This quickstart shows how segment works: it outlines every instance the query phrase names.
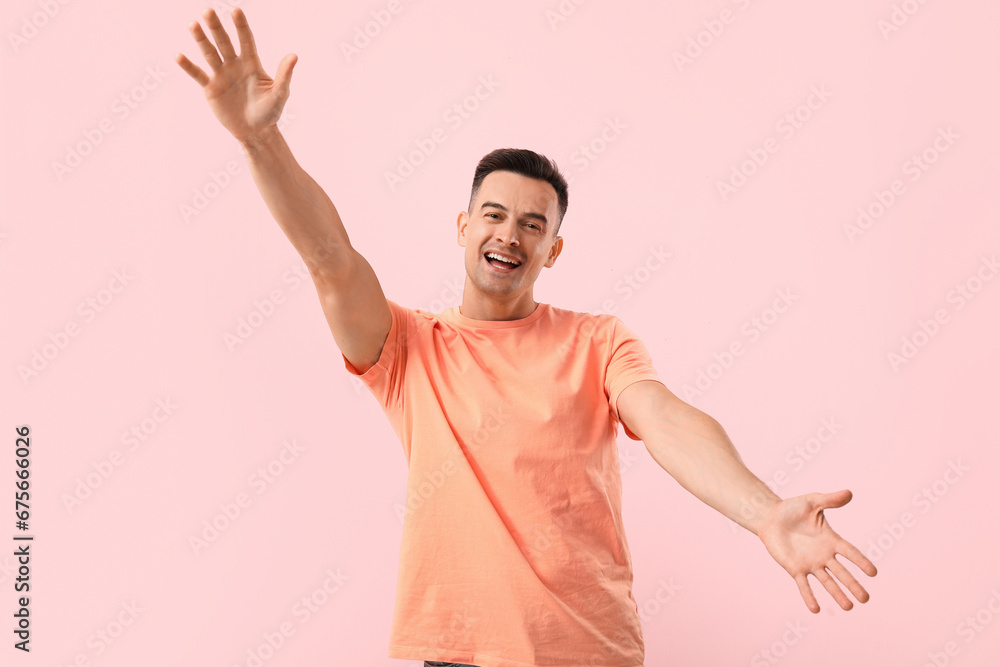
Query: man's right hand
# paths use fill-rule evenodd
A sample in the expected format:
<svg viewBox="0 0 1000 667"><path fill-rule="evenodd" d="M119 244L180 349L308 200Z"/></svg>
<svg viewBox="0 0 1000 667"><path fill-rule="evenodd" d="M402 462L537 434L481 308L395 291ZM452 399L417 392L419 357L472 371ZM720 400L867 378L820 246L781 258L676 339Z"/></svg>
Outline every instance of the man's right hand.
<svg viewBox="0 0 1000 667"><path fill-rule="evenodd" d="M243 10L237 7L231 14L239 37L241 54L237 54L219 18L213 9L204 9L203 16L219 48L210 42L199 23L195 21L189 24L189 29L212 70L211 77L180 52L174 57L178 65L202 86L210 107L220 122L242 144L259 136L277 123L289 94L290 77L298 56L292 53L286 55L278 65L276 79L272 79L264 70L258 57L253 36Z"/></svg>

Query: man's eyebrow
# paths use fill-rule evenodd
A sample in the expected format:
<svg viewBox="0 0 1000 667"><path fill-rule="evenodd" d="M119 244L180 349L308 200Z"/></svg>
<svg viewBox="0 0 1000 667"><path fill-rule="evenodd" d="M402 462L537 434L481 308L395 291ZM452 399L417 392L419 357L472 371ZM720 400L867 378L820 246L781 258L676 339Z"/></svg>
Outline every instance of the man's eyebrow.
<svg viewBox="0 0 1000 667"><path fill-rule="evenodd" d="M547 225L548 223L546 216L540 213L528 212L522 215L526 218L536 219L544 224L542 225ZM501 204L495 202L487 201L482 204L481 210L488 207L492 207L497 208L505 212L509 212L507 208Z"/></svg>

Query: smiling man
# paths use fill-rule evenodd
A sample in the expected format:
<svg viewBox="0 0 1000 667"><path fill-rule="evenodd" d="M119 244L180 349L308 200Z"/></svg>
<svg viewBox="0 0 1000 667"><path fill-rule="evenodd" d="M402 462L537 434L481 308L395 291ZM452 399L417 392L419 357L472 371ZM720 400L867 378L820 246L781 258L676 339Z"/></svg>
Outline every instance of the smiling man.
<svg viewBox="0 0 1000 667"><path fill-rule="evenodd" d="M746 468L719 422L676 397L659 379L643 343L616 316L581 313L534 301L533 286L543 268L552 268L564 247L559 231L568 206L567 184L552 161L527 149L499 149L485 156L476 167L468 209L457 214L457 243L464 248L466 275L461 304L437 314L408 308L386 298L370 264L353 248L335 206L295 160L276 125L287 97L295 55L284 57L273 80L263 71L244 12L236 8L232 15L241 42L239 56L212 9L203 14L219 50L194 21L189 28L213 72L211 77L179 53L176 62L200 85L215 116L241 142L257 186L276 221L307 264L346 370L361 379L379 402L401 442L408 465L407 497L389 656L434 665L471 665L481 667L579 666L642 667L645 653L638 608L632 593L632 564L621 515L621 481L616 444L619 424L629 438L642 440L653 459L696 497L758 536L769 553L793 578L809 610L820 611L807 579L812 574L845 611L853 606L840 585L864 603L868 594L835 555L841 554L872 577L876 567L826 523L823 510L847 504L850 491L781 499Z"/></svg>

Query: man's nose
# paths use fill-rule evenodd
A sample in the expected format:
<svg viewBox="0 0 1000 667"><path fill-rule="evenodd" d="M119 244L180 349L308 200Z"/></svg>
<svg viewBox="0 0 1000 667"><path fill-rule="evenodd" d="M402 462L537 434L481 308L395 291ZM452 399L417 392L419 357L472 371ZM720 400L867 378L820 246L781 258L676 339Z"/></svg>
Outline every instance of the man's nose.
<svg viewBox="0 0 1000 667"><path fill-rule="evenodd" d="M518 228L515 222L509 220L496 228L496 239L505 244L518 245Z"/></svg>

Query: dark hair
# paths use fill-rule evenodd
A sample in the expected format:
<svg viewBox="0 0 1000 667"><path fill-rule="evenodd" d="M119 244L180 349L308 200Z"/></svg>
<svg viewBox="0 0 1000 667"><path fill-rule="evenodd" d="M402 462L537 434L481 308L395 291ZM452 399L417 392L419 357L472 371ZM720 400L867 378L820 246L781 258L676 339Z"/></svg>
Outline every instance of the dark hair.
<svg viewBox="0 0 1000 667"><path fill-rule="evenodd" d="M546 181L552 185L558 197L559 209L559 219L556 223L553 236L557 235L568 206L568 185L554 161L530 150L524 149L503 148L494 150L482 158L476 167L469 204L469 214L472 215L472 207L482 182L487 175L494 171L508 171L527 177Z"/></svg>

